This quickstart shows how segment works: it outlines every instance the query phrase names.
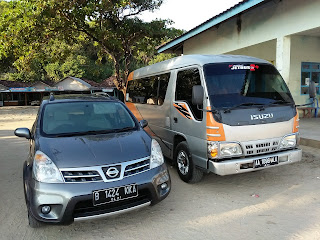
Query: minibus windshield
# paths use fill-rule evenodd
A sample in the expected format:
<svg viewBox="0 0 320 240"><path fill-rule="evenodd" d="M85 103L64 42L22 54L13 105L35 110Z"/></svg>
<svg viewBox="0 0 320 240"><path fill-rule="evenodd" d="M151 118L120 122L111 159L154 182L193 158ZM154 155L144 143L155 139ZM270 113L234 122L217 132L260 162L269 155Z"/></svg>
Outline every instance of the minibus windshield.
<svg viewBox="0 0 320 240"><path fill-rule="evenodd" d="M281 76L275 68L274 66L267 64L243 63L221 63L217 64L208 64L204 65L204 73L211 106L216 109L225 108L250 107L255 106L253 107L268 105L289 104L293 104L293 100L288 88Z"/></svg>

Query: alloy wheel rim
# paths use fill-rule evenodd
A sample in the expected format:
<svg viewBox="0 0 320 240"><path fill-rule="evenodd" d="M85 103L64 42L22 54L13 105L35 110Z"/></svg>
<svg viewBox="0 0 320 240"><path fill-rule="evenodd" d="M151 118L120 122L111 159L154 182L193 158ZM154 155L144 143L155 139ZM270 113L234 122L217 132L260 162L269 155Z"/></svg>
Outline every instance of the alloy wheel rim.
<svg viewBox="0 0 320 240"><path fill-rule="evenodd" d="M189 159L186 153L187 152L182 151L181 150L178 154L177 160L178 168L181 174L186 175L187 175L187 174L189 170Z"/></svg>

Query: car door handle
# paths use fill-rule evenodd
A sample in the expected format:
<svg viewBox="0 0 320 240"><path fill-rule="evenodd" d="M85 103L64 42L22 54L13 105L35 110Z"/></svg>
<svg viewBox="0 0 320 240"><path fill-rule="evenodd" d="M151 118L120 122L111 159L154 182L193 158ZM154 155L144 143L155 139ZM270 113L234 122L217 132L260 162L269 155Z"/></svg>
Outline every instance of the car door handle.
<svg viewBox="0 0 320 240"><path fill-rule="evenodd" d="M175 123L179 122L178 121L177 117L175 117L173 118L174 122Z"/></svg>

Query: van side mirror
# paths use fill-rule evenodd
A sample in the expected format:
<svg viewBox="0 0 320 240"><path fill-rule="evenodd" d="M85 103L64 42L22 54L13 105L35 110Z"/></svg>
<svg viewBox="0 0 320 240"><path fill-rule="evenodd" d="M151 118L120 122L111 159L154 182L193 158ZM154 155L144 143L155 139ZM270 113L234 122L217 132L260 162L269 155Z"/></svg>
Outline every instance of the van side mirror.
<svg viewBox="0 0 320 240"><path fill-rule="evenodd" d="M200 85L195 85L194 87L193 85L192 92L192 104L195 105L201 105L203 104L204 92L203 87Z"/></svg>
<svg viewBox="0 0 320 240"><path fill-rule="evenodd" d="M31 139L31 134L29 129L27 128L17 128L14 132L15 135L19 137L23 137L27 139Z"/></svg>
<svg viewBox="0 0 320 240"><path fill-rule="evenodd" d="M147 127L148 123L147 120L142 120L140 121L139 122L141 127L143 128Z"/></svg>
<svg viewBox="0 0 320 240"><path fill-rule="evenodd" d="M315 82L314 81L310 81L309 88L309 97L311 98L315 98L316 96L316 89Z"/></svg>

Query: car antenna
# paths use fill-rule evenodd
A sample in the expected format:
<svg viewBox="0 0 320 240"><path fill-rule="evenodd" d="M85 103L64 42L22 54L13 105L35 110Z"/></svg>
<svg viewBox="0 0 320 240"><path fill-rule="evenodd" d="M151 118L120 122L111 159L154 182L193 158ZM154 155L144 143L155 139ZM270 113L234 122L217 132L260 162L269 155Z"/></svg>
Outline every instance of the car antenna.
<svg viewBox="0 0 320 240"><path fill-rule="evenodd" d="M54 93L52 92L50 92L50 96L49 101L54 101L55 100L54 95Z"/></svg>

